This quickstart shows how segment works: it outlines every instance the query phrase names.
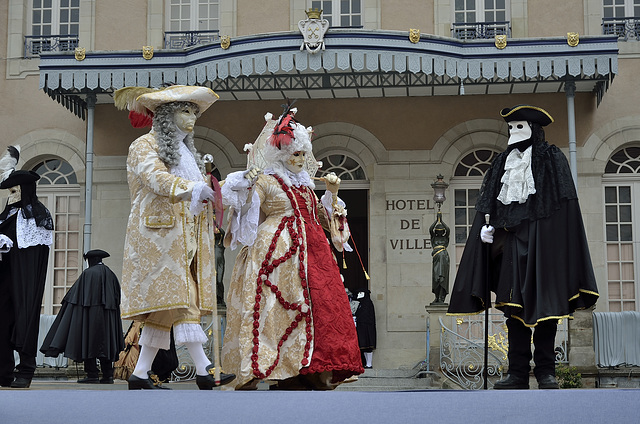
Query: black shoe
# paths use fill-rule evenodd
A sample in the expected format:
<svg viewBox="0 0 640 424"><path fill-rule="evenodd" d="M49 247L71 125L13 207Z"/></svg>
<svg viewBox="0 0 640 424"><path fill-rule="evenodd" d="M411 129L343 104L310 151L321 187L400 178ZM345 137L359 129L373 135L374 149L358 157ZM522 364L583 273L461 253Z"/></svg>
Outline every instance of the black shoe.
<svg viewBox="0 0 640 424"><path fill-rule="evenodd" d="M507 374L506 378L495 383L493 387L495 389L501 390L510 389L529 389L529 381L527 377L518 377L512 374Z"/></svg>
<svg viewBox="0 0 640 424"><path fill-rule="evenodd" d="M99 383L99 379L96 377L88 377L81 379L77 380L77 383L82 384L97 384Z"/></svg>
<svg viewBox="0 0 640 424"><path fill-rule="evenodd" d="M132 374L128 380L128 390L153 389L162 389L171 390L167 387L164 387L156 375L152 371L148 371L148 379L142 379Z"/></svg>
<svg viewBox="0 0 640 424"><path fill-rule="evenodd" d="M11 387L11 385L14 379L11 377L9 378L4 378L0 379L0 387Z"/></svg>
<svg viewBox="0 0 640 424"><path fill-rule="evenodd" d="M547 375L540 377L538 380L538 388L541 389L559 389L559 385L554 375Z"/></svg>
<svg viewBox="0 0 640 424"><path fill-rule="evenodd" d="M211 390L215 387L224 385L229 383L235 379L235 374L228 374L221 372L220 375L220 383L216 385L214 378L214 368L213 364L206 367L208 374L204 376L196 375L196 383L200 390Z"/></svg>
<svg viewBox="0 0 640 424"><path fill-rule="evenodd" d="M10 385L11 388L29 388L31 383L31 378L17 377Z"/></svg>
<svg viewBox="0 0 640 424"><path fill-rule="evenodd" d="M99 380L100 384L114 384L114 380L113 377L103 377L100 381Z"/></svg>

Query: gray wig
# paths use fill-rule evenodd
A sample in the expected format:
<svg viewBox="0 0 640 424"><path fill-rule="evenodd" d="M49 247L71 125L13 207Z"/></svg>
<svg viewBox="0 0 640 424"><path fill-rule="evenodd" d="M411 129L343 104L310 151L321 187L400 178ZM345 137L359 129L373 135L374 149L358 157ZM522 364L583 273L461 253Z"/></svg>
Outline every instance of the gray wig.
<svg viewBox="0 0 640 424"><path fill-rule="evenodd" d="M189 102L172 102L159 105L155 110L153 118L153 130L156 132L159 149L158 153L161 160L170 168L178 165L180 160L179 143L183 140L178 140L175 136L178 129L174 119L174 113L178 110L186 106L195 106L196 114L199 115L199 108L195 103ZM185 145L193 154L200 171L204 173L205 169L201 156L197 151L194 144L193 133L188 133L184 141Z"/></svg>

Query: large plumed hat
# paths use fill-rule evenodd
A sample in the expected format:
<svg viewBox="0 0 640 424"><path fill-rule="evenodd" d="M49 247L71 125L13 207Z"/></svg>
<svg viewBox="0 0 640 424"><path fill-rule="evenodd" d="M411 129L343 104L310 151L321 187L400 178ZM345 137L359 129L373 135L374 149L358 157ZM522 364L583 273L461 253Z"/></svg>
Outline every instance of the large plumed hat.
<svg viewBox="0 0 640 424"><path fill-rule="evenodd" d="M284 113L280 116L275 124L273 131L269 136L266 143L264 155L268 162L284 161L295 152L302 151L307 153L312 151L311 139L312 131L311 127L305 127L295 120L295 115L298 109L290 107L294 104L289 102L285 107ZM270 114L264 117L269 121L271 118Z"/></svg>
<svg viewBox="0 0 640 424"><path fill-rule="evenodd" d="M174 102L191 102L197 104L199 108L199 113L201 114L220 98L215 92L207 87L197 86L192 86L174 85L161 90L155 91L140 95L137 99L137 102L153 113L157 107L162 104Z"/></svg>
<svg viewBox="0 0 640 424"><path fill-rule="evenodd" d="M527 105L518 105L511 108L505 108L500 111L500 115L504 118L506 122L519 121L526 121L544 126L548 125L554 121L550 114L543 109L538 107Z"/></svg>
<svg viewBox="0 0 640 424"><path fill-rule="evenodd" d="M0 183L0 189L8 189L12 187L25 185L30 184L34 184L39 178L40 180L40 175L33 171L20 170L16 171L13 171L5 180Z"/></svg>
<svg viewBox="0 0 640 424"><path fill-rule="evenodd" d="M215 102L220 97L208 87L175 85L165 88L159 89L144 87L126 87L116 90L114 94L114 105L120 110L129 110L129 118L133 127L137 128L148 127L152 127L152 119L155 109L161 104L178 101L192 102L198 105L200 115Z"/></svg>

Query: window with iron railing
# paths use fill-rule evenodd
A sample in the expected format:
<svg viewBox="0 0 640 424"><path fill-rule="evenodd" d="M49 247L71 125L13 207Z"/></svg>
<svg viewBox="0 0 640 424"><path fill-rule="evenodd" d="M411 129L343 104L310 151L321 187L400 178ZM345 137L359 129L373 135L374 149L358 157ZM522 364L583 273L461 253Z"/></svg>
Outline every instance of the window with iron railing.
<svg viewBox="0 0 640 424"><path fill-rule="evenodd" d="M164 32L164 47L168 49L182 49L197 45L219 42L220 18L220 0L167 0L167 18L166 27L169 30Z"/></svg>
<svg viewBox="0 0 640 424"><path fill-rule="evenodd" d="M621 41L636 40L640 40L640 0L603 0L603 9L602 30L604 35L616 35Z"/></svg>
<svg viewBox="0 0 640 424"><path fill-rule="evenodd" d="M510 26L508 9L509 3L505 0L455 0L454 5L452 28L451 26L452 37L463 40L478 39L489 39L493 38L497 35L505 35L510 36L511 27Z"/></svg>
<svg viewBox="0 0 640 424"><path fill-rule="evenodd" d="M80 16L80 0L31 0L30 5L29 23L30 33L24 37L24 58L38 56L41 52L54 51L63 51L74 50L78 45L79 24Z"/></svg>

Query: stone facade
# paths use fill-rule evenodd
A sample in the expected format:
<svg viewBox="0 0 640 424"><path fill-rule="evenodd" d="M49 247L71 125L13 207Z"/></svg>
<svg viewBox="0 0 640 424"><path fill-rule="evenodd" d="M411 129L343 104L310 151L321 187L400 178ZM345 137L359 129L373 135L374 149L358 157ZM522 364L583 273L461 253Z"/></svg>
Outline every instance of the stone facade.
<svg viewBox="0 0 640 424"><path fill-rule="evenodd" d="M344 182L342 189L346 198L350 189L367 190L368 264L369 283L377 317L378 345L373 357L375 368L411 367L425 358L427 312L424 307L434 300L431 291L431 249L428 230L435 217L432 183L440 173L450 185L442 208L444 221L451 227L451 282L463 247L455 242L456 203L455 190L478 189L482 178L455 176L456 168L464 157L477 150L500 151L506 146L507 128L498 113L501 108L523 103L537 104L550 112L557 121L547 130L547 138L569 155L566 96L560 85L557 92L530 94L525 87L512 93L432 96L406 96L406 92L377 98L311 99L298 101L300 121L315 128L314 152L318 158L335 153L350 157L363 168L366 179ZM6 52L5 75L0 80L3 137L0 147L19 143L22 147L21 167L28 170L47 159L61 159L72 165L78 183L70 187L81 199L78 210L83 217L84 201L86 124L38 90L38 59L21 59L29 1L11 1L0 4L0 20L10 23L0 37L0 50ZM640 68L640 42L632 40L619 43L619 73L598 106L592 93L580 93L576 96L578 189L601 298L596 309L609 311L609 296L603 178L608 160L621 148L640 145L640 106L632 94L640 89L636 71ZM95 110L95 146L91 236L93 248L103 248L112 254L106 262L119 275L129 206L125 164L128 144L143 132L129 128L126 113L116 111L112 104L98 104ZM162 50L166 6L164 1L115 1L106 14L99 13L103 3L92 0L81 0L80 43L89 50L132 50L148 44ZM199 119L196 134L197 147L204 153L212 153L222 176L245 167L244 143L252 142L260 130L265 112L278 113L282 100L220 101ZM574 1L557 11L553 0L535 2L524 0L510 2L512 36L520 38L562 36L571 31L579 31L581 35L601 35L602 7L600 1ZM407 31L413 27L439 37L451 37L450 25L453 20L452 1L430 0L420 16L413 12L425 7L423 2L406 2L392 9L380 2L365 0L363 4L365 29ZM259 16L250 0L221 0L220 31L233 37L256 34L253 23L259 18L260 28L273 33L295 30L310 1L279 2L281 10L259 9ZM570 364L588 368L594 366L589 312L577 314L571 326ZM634 185L638 171L608 180ZM225 251L227 269L232 269L236 252ZM638 278L636 273L626 282L638 293ZM436 346L437 331L431 321L431 342ZM548 23L550 9L560 14ZM80 269L81 246L74 263ZM638 311L640 299L636 293L634 307ZM559 31L557 22L568 22ZM41 188L53 193L58 187Z"/></svg>

